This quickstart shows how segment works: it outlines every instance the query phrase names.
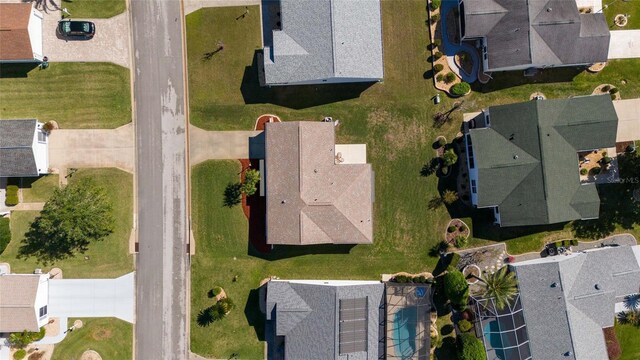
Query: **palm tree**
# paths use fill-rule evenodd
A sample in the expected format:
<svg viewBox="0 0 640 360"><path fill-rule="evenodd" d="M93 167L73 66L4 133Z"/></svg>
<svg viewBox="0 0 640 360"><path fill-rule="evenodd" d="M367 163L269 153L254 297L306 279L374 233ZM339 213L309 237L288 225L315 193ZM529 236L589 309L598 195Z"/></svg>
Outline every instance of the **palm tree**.
<svg viewBox="0 0 640 360"><path fill-rule="evenodd" d="M640 293L629 295L624 297L624 307L630 310L640 310Z"/></svg>
<svg viewBox="0 0 640 360"><path fill-rule="evenodd" d="M501 310L514 298L517 293L517 281L513 272L508 272L508 268L505 266L492 274L487 273L480 279L483 287L483 296L486 298L493 298L497 309Z"/></svg>
<svg viewBox="0 0 640 360"><path fill-rule="evenodd" d="M640 326L640 312L632 310L622 312L618 313L618 320L620 324L631 324L636 326Z"/></svg>

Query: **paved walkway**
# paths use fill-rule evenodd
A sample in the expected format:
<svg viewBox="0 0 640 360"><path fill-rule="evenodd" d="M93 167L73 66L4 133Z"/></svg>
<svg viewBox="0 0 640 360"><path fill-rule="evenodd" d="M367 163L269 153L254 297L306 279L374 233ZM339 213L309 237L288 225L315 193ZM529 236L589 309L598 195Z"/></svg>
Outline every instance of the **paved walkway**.
<svg viewBox="0 0 640 360"><path fill-rule="evenodd" d="M130 64L129 39L130 28L128 11L108 19L90 19L96 26L95 36L89 40L67 40L60 37L57 33L58 22L61 18L62 13L50 5L48 11L41 11L44 15L43 28L43 51L50 61L57 62L111 62L129 68ZM65 7L59 4L61 0L53 0L58 7ZM73 13L70 18L76 20Z"/></svg>
<svg viewBox="0 0 640 360"><path fill-rule="evenodd" d="M133 323L134 319L134 299L135 295L134 280L133 272L115 279L52 279L49 283L49 300L48 309L50 317L70 318L77 317L115 317Z"/></svg>
<svg viewBox="0 0 640 360"><path fill-rule="evenodd" d="M261 0L184 0L184 4L185 14L189 14L198 10L202 8L211 7L218 7L241 6L259 5Z"/></svg>
<svg viewBox="0 0 640 360"><path fill-rule="evenodd" d="M50 168L59 169L62 173L65 168L92 168L115 167L133 173L134 165L134 129L131 123L115 129L91 129L85 130L73 129L69 130L63 129L54 130L49 137L49 156Z"/></svg>
<svg viewBox="0 0 640 360"><path fill-rule="evenodd" d="M249 159L264 158L264 139L261 131L206 131L191 125L190 128L190 161L192 166L207 160L230 159Z"/></svg>
<svg viewBox="0 0 640 360"><path fill-rule="evenodd" d="M608 58L611 59L640 58L640 30L614 30L610 32L610 44Z"/></svg>
<svg viewBox="0 0 640 360"><path fill-rule="evenodd" d="M618 117L618 125L616 142L622 142L627 141L640 140L640 99L629 99L623 100L612 101Z"/></svg>

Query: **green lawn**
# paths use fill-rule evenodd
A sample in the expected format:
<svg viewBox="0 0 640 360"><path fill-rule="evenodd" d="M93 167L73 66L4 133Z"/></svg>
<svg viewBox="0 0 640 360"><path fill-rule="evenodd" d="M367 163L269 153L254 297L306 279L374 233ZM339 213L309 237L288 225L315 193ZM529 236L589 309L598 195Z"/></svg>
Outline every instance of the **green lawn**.
<svg viewBox="0 0 640 360"><path fill-rule="evenodd" d="M1 255L6 247L9 243L11 239L10 222L11 221L7 218L2 217L1 219L0 217L0 255Z"/></svg>
<svg viewBox="0 0 640 360"><path fill-rule="evenodd" d="M21 189L23 197L23 202L46 202L55 189L58 187L59 177L57 174L52 174L39 177L40 178L23 178L22 180Z"/></svg>
<svg viewBox="0 0 640 360"><path fill-rule="evenodd" d="M427 255L429 249L441 239L451 216L463 218L474 232L469 247L505 240L510 251L516 253L540 250L545 241L572 237L575 229L571 224L501 230L488 224L485 212L471 212L460 207L428 209L427 202L452 185L433 176L421 176L421 170L435 154L431 144L439 134L451 139L459 130L462 114L454 111L451 121L440 128L433 128L432 118L435 113L449 110L455 100L444 97L442 103L436 107L430 99L437 93L428 74L427 49L428 35L424 25L426 15L423 1L394 1L382 0L385 65L385 81L365 90L360 97L345 100L337 97L351 92L358 87L330 87L324 90L306 86L286 89L261 89L257 87L257 70L252 65L255 49L260 46L259 11L251 6L245 19L236 21L236 17L244 12L244 7L212 8L200 10L187 16L190 110L192 124L208 130L247 130L253 127L256 117L264 113L274 113L286 120L318 120L327 115L342 120L336 134L340 143L367 143L369 160L375 171L374 244L356 246L344 253L341 247L318 247L278 250L267 259L247 255L247 223L239 207L229 209L222 206L224 187L230 182L238 181L239 162L208 162L195 167L192 174L193 223L197 250L192 263L192 321L199 311L212 303L205 293L216 285L223 286L238 306L225 320L202 329L191 321L192 351L206 356L227 357L237 351L241 358L262 357L262 345L258 340L261 335L262 317L256 314L255 289L261 279L271 275L287 278L342 279L347 278L378 279L381 273L432 270L437 260ZM521 72L493 74L494 80L485 86L474 85L474 93L464 98L463 111L476 111L487 106L528 100L530 93L541 91L551 98L565 98L572 95L588 95L598 85L605 82L617 85L623 98L640 97L640 60L612 61L599 75L567 69L546 70L534 79L524 79ZM640 233L633 224L614 228L612 232ZM201 59L205 53L216 50L221 42L225 48L207 60ZM231 281L237 274L238 282Z"/></svg>
<svg viewBox="0 0 640 360"><path fill-rule="evenodd" d="M63 341L55 345L52 360L62 360L79 359L84 351L89 350L93 350L99 353L103 359L131 359L133 346L133 326L125 321L114 318L80 318L83 323L83 327L75 330L67 335ZM68 326L71 326L76 319L69 319Z"/></svg>
<svg viewBox="0 0 640 360"><path fill-rule="evenodd" d="M133 271L132 257L129 253L129 237L132 224L132 202L133 182L132 175L116 169L81 169L73 175L70 181L74 181L82 177L91 177L101 186L105 188L113 203L115 222L115 231L104 240L90 245L88 250L84 255L80 254L73 258L63 260L47 266L38 263L35 258L23 259L17 259L20 242L32 222L38 215L38 211L14 211L11 216L11 227L12 239L5 252L0 255L0 262L6 262L10 263L12 271L18 273L31 273L36 268L50 269L57 266L62 269L66 278L111 278L120 276Z"/></svg>
<svg viewBox="0 0 640 360"><path fill-rule="evenodd" d="M43 122L53 120L57 121L61 128L115 128L131 121L130 81L128 69L111 63L51 63L47 70L32 69L25 74L17 70L21 65L3 65L0 78L0 119L23 118L36 118Z"/></svg>
<svg viewBox="0 0 640 360"><path fill-rule="evenodd" d="M621 325L616 322L615 327L616 335L620 344L622 351L622 355L619 360L635 360L640 359L640 328L632 325Z"/></svg>
<svg viewBox="0 0 640 360"><path fill-rule="evenodd" d="M607 22L611 30L617 30L640 29L640 1L636 0L616 0L618 1L610 0L603 1L603 5L608 4L610 5L605 9L603 11L607 19ZM628 23L626 26L621 28L615 25L614 21L615 15L622 14L631 15L628 19Z"/></svg>
<svg viewBox="0 0 640 360"><path fill-rule="evenodd" d="M71 18L109 18L124 12L126 8L126 4L125 0L63 0L63 4L67 9L71 15Z"/></svg>

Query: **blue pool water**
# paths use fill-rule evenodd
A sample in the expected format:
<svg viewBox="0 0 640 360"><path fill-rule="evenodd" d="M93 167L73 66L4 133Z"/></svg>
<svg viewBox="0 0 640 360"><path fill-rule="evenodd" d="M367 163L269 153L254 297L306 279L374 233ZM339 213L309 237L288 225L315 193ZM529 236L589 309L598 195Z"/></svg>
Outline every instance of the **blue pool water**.
<svg viewBox="0 0 640 360"><path fill-rule="evenodd" d="M457 44L449 41L449 37L447 33L446 18L447 18L446 14L450 11L457 9L458 1L454 0L447 0L442 1L440 10L441 16L441 21L442 41L444 48L444 54L448 56L452 56L461 51L465 51L470 54L473 62L473 69L471 74L467 74L462 70L458 71L465 82L472 83L477 80L477 75L480 63L480 59L477 50L472 46L467 43L463 43ZM455 63L451 64L449 66L455 66Z"/></svg>
<svg viewBox="0 0 640 360"><path fill-rule="evenodd" d="M395 344L395 348L396 356L403 358L409 358L416 352L416 345L415 341L416 337L417 307L414 306L410 307L406 307L401 309L395 313L393 321L393 337Z"/></svg>
<svg viewBox="0 0 640 360"><path fill-rule="evenodd" d="M422 287L418 287L415 289L415 293L416 297L421 298L423 298L426 294L426 288Z"/></svg>
<svg viewBox="0 0 640 360"><path fill-rule="evenodd" d="M503 349L505 347L512 346L509 344L503 344L502 339L499 332L498 322L494 320L486 324L483 330L484 336L490 347L494 349L497 357L501 359L506 360Z"/></svg>

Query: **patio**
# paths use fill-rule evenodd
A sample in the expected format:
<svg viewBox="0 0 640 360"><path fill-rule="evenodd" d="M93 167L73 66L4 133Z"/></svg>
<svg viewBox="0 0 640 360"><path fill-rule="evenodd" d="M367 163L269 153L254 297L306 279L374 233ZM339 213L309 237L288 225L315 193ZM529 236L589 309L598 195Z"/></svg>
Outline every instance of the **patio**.
<svg viewBox="0 0 640 360"><path fill-rule="evenodd" d="M416 359L429 359L430 355L431 291L430 284L397 284L387 283L386 288L386 325L387 333L386 354L388 359L401 359L405 360Z"/></svg>
<svg viewBox="0 0 640 360"><path fill-rule="evenodd" d="M617 156L615 147L609 148L579 153L579 163L580 179L581 183L594 183L598 184L613 183L619 182L620 177ZM607 165L604 161L605 158L609 158L610 161Z"/></svg>

